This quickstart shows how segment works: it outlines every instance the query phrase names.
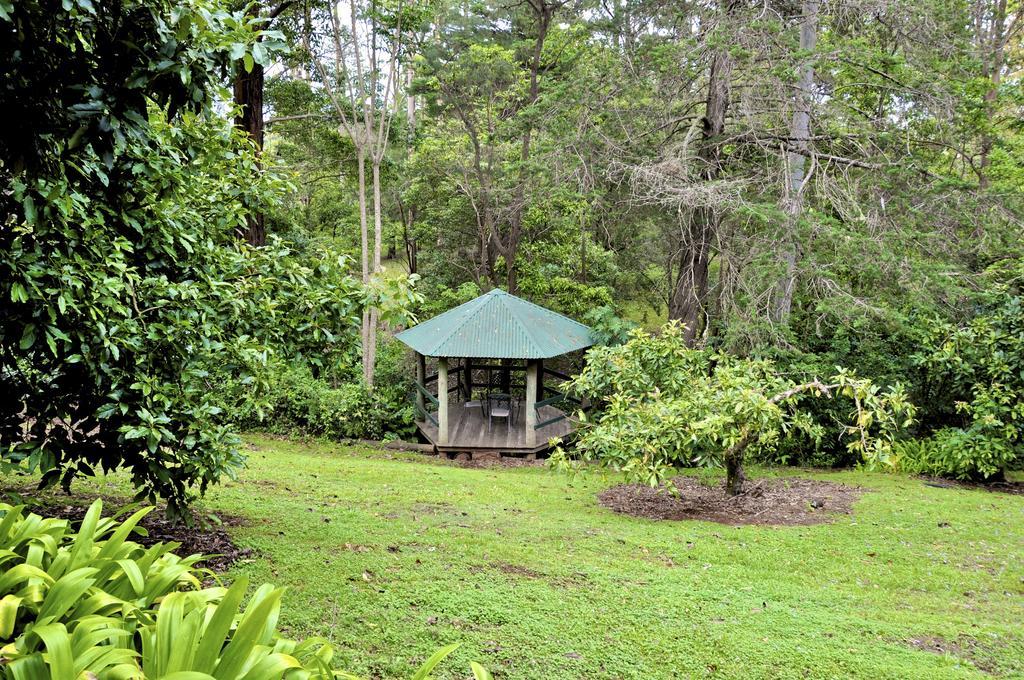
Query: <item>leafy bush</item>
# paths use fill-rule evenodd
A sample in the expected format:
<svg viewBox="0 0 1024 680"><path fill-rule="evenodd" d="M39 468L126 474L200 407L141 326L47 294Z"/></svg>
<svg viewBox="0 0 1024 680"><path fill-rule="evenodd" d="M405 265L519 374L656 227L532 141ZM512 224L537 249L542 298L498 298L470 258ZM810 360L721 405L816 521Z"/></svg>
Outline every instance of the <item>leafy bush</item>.
<svg viewBox="0 0 1024 680"><path fill-rule="evenodd" d="M984 480L999 476L1018 456L1018 452L1003 439L990 437L973 428L945 428L926 439L912 439L894 442L892 468L908 473L930 475L966 480Z"/></svg>
<svg viewBox="0 0 1024 680"><path fill-rule="evenodd" d="M920 400L928 405L926 425L936 430L930 440L928 455L919 457L922 472L965 479L986 479L1001 477L1006 470L1019 463L1024 453L1024 261L1016 260L988 272L993 282L981 297L978 313L966 324L959 326L938 322L931 324L929 342L913 357L921 374Z"/></svg>
<svg viewBox="0 0 1024 680"><path fill-rule="evenodd" d="M298 642L281 637L276 628L284 590L266 584L258 587L243 607L248 581L242 576L229 587L203 585L213 574L195 567L200 555L181 558L173 553L174 544L156 544L146 549L128 539L141 518L153 508L140 509L121 523L101 516L102 504L96 500L75 532L68 522L25 513L23 506L0 505L0 678L7 680L69 680L73 678L123 679L172 678L195 680L322 680L356 677L332 670L333 647L323 639L310 639ZM422 680L458 645L449 645L431 656L413 678ZM490 677L481 666L473 664L474 675L481 680Z"/></svg>
<svg viewBox="0 0 1024 680"><path fill-rule="evenodd" d="M637 324L616 314L613 307L606 305L589 310L582 319L592 329L592 334L600 345L620 345L626 343L629 339L630 331L637 327Z"/></svg>
<svg viewBox="0 0 1024 680"><path fill-rule="evenodd" d="M673 466L699 464L725 466L727 473L726 491L739 494L743 481L743 463L748 452L776 448L784 433L799 429L815 440L823 431L802 405L807 395L822 398L844 397L848 405L847 446L871 464L882 464L890 458L890 444L898 431L909 425L914 410L899 387L883 392L870 382L841 370L826 383L814 379L798 384L781 373L771 361L746 359L687 348L680 325L670 322L658 337L636 329L625 346L593 348L588 354L587 368L567 386L575 394L595 401L602 407L594 423L584 425L572 456L606 465L626 473L630 478L652 485L660 484ZM556 464L570 464L570 454L560 449L554 456Z"/></svg>
<svg viewBox="0 0 1024 680"><path fill-rule="evenodd" d="M347 382L334 387L323 378L314 378L307 366L293 365L283 369L271 378L269 390L265 398L261 400L259 409L253 408L243 412L239 419L240 426L255 429L264 429L280 434L301 434L326 437L334 440L353 439L379 439L400 438L414 432L413 407L406 391L401 385L382 384L369 391L362 382Z"/></svg>
<svg viewBox="0 0 1024 680"><path fill-rule="evenodd" d="M212 394L211 368L230 372L246 381L262 361L265 348L238 329L238 321L267 302L247 297L224 272L258 271L262 263L234 245L250 209L267 199L276 185L222 117L212 112L221 75L268 54L250 18L205 1L127 0L116 4L8 2L0 13L0 75L12 124L0 126L0 351L0 376L6 393L0 403L0 456L42 468L45 482L70 484L73 476L125 465L142 491L165 496L172 511L185 503L192 484L202 489L241 464L236 440Z"/></svg>

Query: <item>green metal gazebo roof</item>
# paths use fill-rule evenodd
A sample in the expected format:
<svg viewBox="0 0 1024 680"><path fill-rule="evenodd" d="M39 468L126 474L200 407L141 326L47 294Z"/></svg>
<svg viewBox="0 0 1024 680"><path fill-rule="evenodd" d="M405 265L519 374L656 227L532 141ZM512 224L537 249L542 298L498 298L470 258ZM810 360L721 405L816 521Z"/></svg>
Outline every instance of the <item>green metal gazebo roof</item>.
<svg viewBox="0 0 1024 680"><path fill-rule="evenodd" d="M592 346L595 342L590 328L569 318L498 289L495 289L464 304L397 334L398 339L421 354L434 357L500 358L516 359L544 359Z"/></svg>

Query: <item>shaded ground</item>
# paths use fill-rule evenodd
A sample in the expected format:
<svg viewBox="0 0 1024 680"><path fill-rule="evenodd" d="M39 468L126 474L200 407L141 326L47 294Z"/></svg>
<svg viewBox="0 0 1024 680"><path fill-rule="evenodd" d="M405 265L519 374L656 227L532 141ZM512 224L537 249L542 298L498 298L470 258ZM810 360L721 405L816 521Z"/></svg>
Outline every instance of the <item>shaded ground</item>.
<svg viewBox="0 0 1024 680"><path fill-rule="evenodd" d="M853 504L863 492L860 488L824 481L797 478L763 479L747 483L743 494L733 497L726 496L720 484L708 485L693 477L681 476L673 480L679 495L673 494L667 486L653 487L632 484L615 486L598 495L601 504L617 512L637 517L661 520L703 520L733 525L809 525L831 521L837 513L849 514Z"/></svg>
<svg viewBox="0 0 1024 680"><path fill-rule="evenodd" d="M177 543L181 545L174 552L181 556L204 554L210 556L197 564L218 572L225 571L236 562L254 556L252 548L240 548L233 541L225 528L241 526L245 521L237 517L219 517L219 524L211 525L210 519L198 518L193 527L166 521L162 510L158 509L144 516L139 525L146 533L134 532L130 539L146 547L159 543ZM27 510L49 517L69 520L74 527L81 522L88 509L87 505L71 505L55 503L42 503L37 505L30 505ZM119 504L105 502L103 515L109 516Z"/></svg>
<svg viewBox="0 0 1024 680"><path fill-rule="evenodd" d="M1020 481L975 482L954 480L936 477L922 476L925 485L938 488L963 489L978 489L991 492L1012 494L1013 495L1024 495L1024 482Z"/></svg>

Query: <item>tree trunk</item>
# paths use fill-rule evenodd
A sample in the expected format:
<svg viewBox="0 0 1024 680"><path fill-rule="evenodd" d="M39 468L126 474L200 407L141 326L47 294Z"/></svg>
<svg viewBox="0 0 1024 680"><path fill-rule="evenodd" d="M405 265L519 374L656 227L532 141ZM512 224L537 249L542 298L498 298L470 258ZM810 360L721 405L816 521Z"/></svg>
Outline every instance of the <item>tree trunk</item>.
<svg viewBox="0 0 1024 680"><path fill-rule="evenodd" d="M726 468L726 474L725 493L729 496L736 496L740 495L746 478L743 469L741 456L727 456L725 460Z"/></svg>
<svg viewBox="0 0 1024 680"><path fill-rule="evenodd" d="M587 233L585 220L581 216L580 225L580 270L579 279L581 283L586 284L587 282Z"/></svg>
<svg viewBox="0 0 1024 680"><path fill-rule="evenodd" d="M795 285L798 248L798 225L803 214L805 185L807 180L806 165L809 156L810 114L814 82L814 66L811 57L805 56L806 61L801 65L799 82L794 96L794 107L790 128L790 151L785 155L788 171L782 206L786 219L781 258L784 271L777 284L771 318L775 323L785 323L791 311ZM814 50L816 43L819 0L804 0L802 10L802 21L799 46L800 51L805 54Z"/></svg>
<svg viewBox="0 0 1024 680"><path fill-rule="evenodd" d="M405 76L407 125L408 137L408 144L411 149L415 139L416 117L416 100L415 95L411 94L414 77L414 71L411 60L406 66ZM396 94L400 91L396 87Z"/></svg>
<svg viewBox="0 0 1024 680"><path fill-rule="evenodd" d="M382 255L382 206L380 169L381 163L381 158L374 156L372 164L372 179L374 222L373 265L374 274L382 271L381 257Z"/></svg>
<svg viewBox="0 0 1024 680"><path fill-rule="evenodd" d="M988 173L990 165L990 156L994 143L994 136L989 128L993 123L997 108L998 92L1005 60L1005 51L1007 39L1006 30L1007 0L996 0L993 4L990 31L986 34L983 30L977 38L985 67L984 74L990 83L984 98L985 103L986 127L982 133L979 163L978 166L979 190L983 191L987 189L990 181ZM978 9L979 15L984 16L984 7ZM982 20L979 28L985 26Z"/></svg>
<svg viewBox="0 0 1024 680"><path fill-rule="evenodd" d="M505 258L507 291L513 294L517 292L518 282L516 263L519 245L522 237L522 221L525 208L525 191L530 178L526 167L531 154L533 123L527 118L521 140L519 175L516 187L508 237L503 244L502 253ZM534 44L530 64L530 85L528 97L523 108L527 109L537 102L539 95L539 74L543 49L551 22L557 7L544 0L540 0L536 4L529 2L537 17L538 34Z"/></svg>
<svg viewBox="0 0 1024 680"><path fill-rule="evenodd" d="M720 215L708 206L693 210L693 216L679 245L680 265L669 301L669 318L680 320L686 327L684 338L692 346L699 334L708 288L710 245L720 223ZM731 77L734 61L725 48L715 51L710 67L701 145L697 154L701 167L701 178L707 182L719 177L721 160L721 137L724 131L731 90ZM727 14L732 11L731 3L726 9Z"/></svg>
<svg viewBox="0 0 1024 680"><path fill-rule="evenodd" d="M381 159L377 154L372 157L372 180L374 223L373 262L373 274L379 274L382 270L381 260L382 248L382 211L380 171ZM366 371L366 382L369 387L373 387L375 368L377 331L379 312L375 306L370 309L367 332L367 342L364 353L364 371Z"/></svg>
<svg viewBox="0 0 1024 680"><path fill-rule="evenodd" d="M679 265L669 302L669 318L681 321L685 325L684 340L690 345L694 344L701 325L701 317L708 288L709 258L709 249L708 236L715 227L706 223L690 228L691 239L697 239L696 243L692 242L679 251ZM710 212L703 209L696 211L695 219L703 220L714 219Z"/></svg>
<svg viewBox="0 0 1024 680"><path fill-rule="evenodd" d="M234 103L240 107L240 115L235 118L235 126L246 133L255 143L258 153L262 151L264 142L263 94L264 88L264 68L259 64L254 64L251 72L247 72L240 63L235 75L233 93ZM245 237L247 242L255 246L266 245L265 218L263 212L253 212L249 217Z"/></svg>
<svg viewBox="0 0 1024 680"><path fill-rule="evenodd" d="M368 285L370 281L368 220L366 194L365 157L365 151L361 145L357 145L358 185L358 198L360 217L361 257L362 280L364 285ZM363 378L367 385L372 385L373 377L373 359L371 346L371 311L368 307L363 313L361 333Z"/></svg>
<svg viewBox="0 0 1024 680"><path fill-rule="evenodd" d="M410 206L405 212L403 223L403 237L406 259L410 274L416 274L418 271L418 247L414 232L416 217L416 211L414 206Z"/></svg>

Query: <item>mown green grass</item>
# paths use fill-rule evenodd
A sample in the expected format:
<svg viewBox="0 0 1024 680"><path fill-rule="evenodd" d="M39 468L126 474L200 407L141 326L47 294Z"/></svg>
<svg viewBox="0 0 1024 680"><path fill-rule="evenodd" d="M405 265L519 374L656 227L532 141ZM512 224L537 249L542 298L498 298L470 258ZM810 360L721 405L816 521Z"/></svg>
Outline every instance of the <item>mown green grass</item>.
<svg viewBox="0 0 1024 680"><path fill-rule="evenodd" d="M249 464L239 480L213 490L203 504L207 510L245 517L247 523L231 530L239 543L256 549L258 556L230 572L289 586L281 621L290 636L322 635L337 643L344 668L373 678L409 677L415 664L444 643L462 643L438 677L467 678L469 660L484 662L498 678L669 678L692 677L783 678L953 678L1024 674L1024 497L970 490L932 488L912 478L854 472L816 473L812 476L867 487L852 516L814 527L738 527L702 522L658 522L617 515L599 506L594 495L617 480L597 474L573 480L542 468L469 469L434 463L423 457L332 445L252 437ZM927 637L957 642L955 655L916 650L908 641Z"/></svg>

